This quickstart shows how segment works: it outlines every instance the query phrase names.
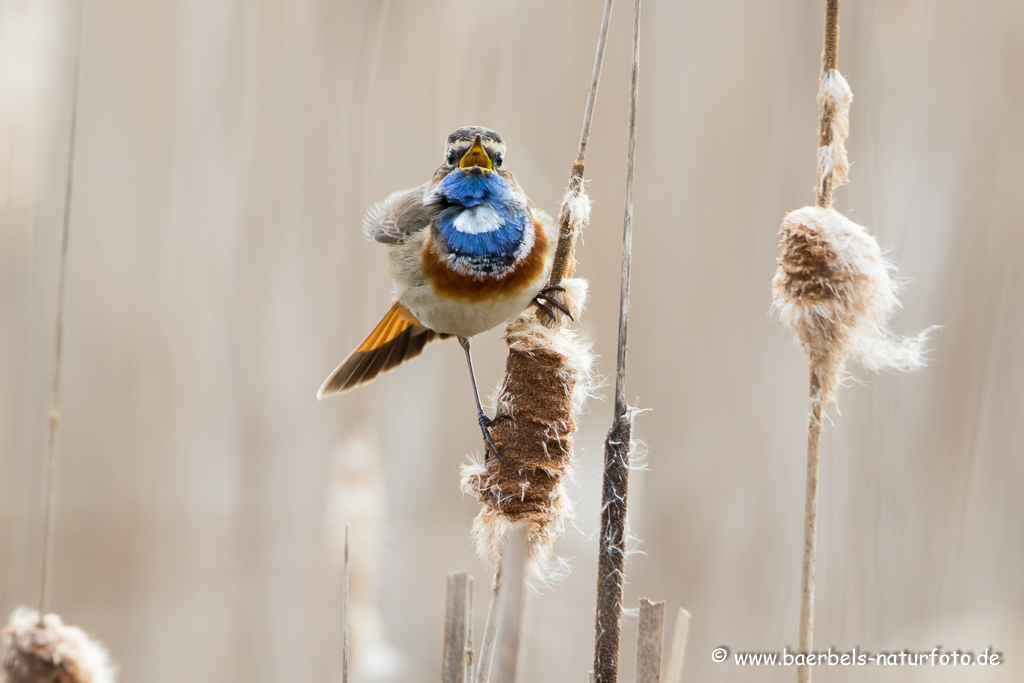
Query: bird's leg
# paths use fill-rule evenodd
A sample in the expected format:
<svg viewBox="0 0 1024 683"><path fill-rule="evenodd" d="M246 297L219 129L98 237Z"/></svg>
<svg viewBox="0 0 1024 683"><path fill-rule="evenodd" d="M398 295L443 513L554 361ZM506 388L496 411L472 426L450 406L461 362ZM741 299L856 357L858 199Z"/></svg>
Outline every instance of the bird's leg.
<svg viewBox="0 0 1024 683"><path fill-rule="evenodd" d="M493 441L489 433L489 427L498 419L497 417L493 420L487 417L483 409L474 370L470 349L470 341L467 337L458 336L458 340L465 352L466 357L471 379L478 415L478 420L485 442L499 459L503 462L506 462ZM485 452L485 463L489 455Z"/></svg>
<svg viewBox="0 0 1024 683"><path fill-rule="evenodd" d="M534 297L533 302L553 320L555 320L555 315L549 306L553 306L560 311L571 320L575 321L573 316L569 309L556 298L550 295L554 292L565 292L565 287L559 284L546 287L543 289Z"/></svg>

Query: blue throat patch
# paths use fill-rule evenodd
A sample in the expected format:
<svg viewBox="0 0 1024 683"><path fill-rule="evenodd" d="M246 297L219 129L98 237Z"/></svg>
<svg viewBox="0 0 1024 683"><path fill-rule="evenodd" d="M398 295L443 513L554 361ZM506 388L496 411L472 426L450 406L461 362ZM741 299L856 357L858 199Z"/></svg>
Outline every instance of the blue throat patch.
<svg viewBox="0 0 1024 683"><path fill-rule="evenodd" d="M469 171L455 169L444 178L435 191L447 205L435 221L444 251L456 257L457 261L473 270L483 273L493 273L507 270L515 263L524 244L526 231L530 221L525 205L513 193L510 184L497 173L474 169Z"/></svg>

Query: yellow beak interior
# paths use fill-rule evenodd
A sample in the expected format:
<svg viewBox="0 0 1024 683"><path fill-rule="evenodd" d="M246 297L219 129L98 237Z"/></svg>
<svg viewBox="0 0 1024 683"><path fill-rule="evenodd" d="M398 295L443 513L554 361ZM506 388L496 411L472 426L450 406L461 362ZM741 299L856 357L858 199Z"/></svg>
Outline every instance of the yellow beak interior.
<svg viewBox="0 0 1024 683"><path fill-rule="evenodd" d="M482 144L481 136L477 135L473 145L462 157L459 164L460 169L468 169L474 167L480 167L487 170L492 170L492 163Z"/></svg>

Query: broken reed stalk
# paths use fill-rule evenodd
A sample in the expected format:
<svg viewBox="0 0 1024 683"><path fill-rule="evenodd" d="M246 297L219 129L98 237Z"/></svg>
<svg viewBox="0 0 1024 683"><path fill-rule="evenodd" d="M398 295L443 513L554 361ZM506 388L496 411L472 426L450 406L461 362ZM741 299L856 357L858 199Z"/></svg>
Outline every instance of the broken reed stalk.
<svg viewBox="0 0 1024 683"><path fill-rule="evenodd" d="M60 390L61 386L68 247L69 241L77 130L81 53L84 22L84 3L79 3L76 52L73 79L67 174L65 190L58 286L58 294L56 322L54 371L48 419L48 443L44 464L44 519L42 535L42 555L38 596L39 614L41 620L46 606L46 594L52 548L52 535L55 500L54 478L56 438L60 415Z"/></svg>
<svg viewBox="0 0 1024 683"><path fill-rule="evenodd" d="M639 65L639 39L641 0L636 0L635 7L627 152L626 189L620 286L620 307L617 354L614 420L605 442L601 518L599 542L597 599L595 623L594 683L617 683L618 672L624 569L629 463L632 446L632 432L635 409L626 403L625 390L633 213L633 199Z"/></svg>
<svg viewBox="0 0 1024 683"><path fill-rule="evenodd" d="M645 598L640 598L639 605L639 615L636 650L635 683L661 683L661 667L664 633L665 601L652 602Z"/></svg>
<svg viewBox="0 0 1024 683"><path fill-rule="evenodd" d="M680 606L677 613L665 676L665 683L681 683L682 673L691 618L690 613Z"/></svg>
<svg viewBox="0 0 1024 683"><path fill-rule="evenodd" d="M497 625L499 609L498 603L501 592L502 576L502 567L499 565L495 573L492 585L492 591L486 619L484 632L477 659L475 675L471 680L475 683L487 683L489 677L497 631Z"/></svg>
<svg viewBox="0 0 1024 683"><path fill-rule="evenodd" d="M468 683L467 670L471 668L472 655L472 579L465 570L447 574L445 621L442 663L442 683Z"/></svg>

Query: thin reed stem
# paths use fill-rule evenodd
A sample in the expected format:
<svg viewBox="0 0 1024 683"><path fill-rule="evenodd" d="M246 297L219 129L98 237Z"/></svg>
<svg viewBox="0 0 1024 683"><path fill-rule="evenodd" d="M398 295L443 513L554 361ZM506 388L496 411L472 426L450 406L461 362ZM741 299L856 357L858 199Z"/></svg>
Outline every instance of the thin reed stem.
<svg viewBox="0 0 1024 683"><path fill-rule="evenodd" d="M40 620L45 613L48 581L52 554L52 534L54 521L55 495L54 479L56 439L60 415L60 395L62 372L65 302L66 294L67 262L69 241L77 130L80 71L84 17L84 3L79 3L76 52L74 68L68 158L68 168L66 180L59 273L56 323L54 372L49 411L49 427L48 444L44 465L44 494L45 506L42 539L42 554L38 600Z"/></svg>
<svg viewBox="0 0 1024 683"><path fill-rule="evenodd" d="M826 76L828 72L836 68L838 56L839 28L839 0L827 0L826 5L822 60L822 77ZM831 144L833 139L832 118L835 112L829 108L821 109L819 123L819 148L824 148ZM831 208L833 201L834 185L830 177L823 182L820 177L816 192L816 205L822 208Z"/></svg>
<svg viewBox="0 0 1024 683"><path fill-rule="evenodd" d="M820 437L822 429L822 416L823 404L821 382L813 365L810 372L807 466L805 502L805 514L802 568L800 623L798 651L802 653L809 653L813 646L813 620L816 568L816 538L818 507ZM806 663L798 667L798 683L811 683L811 669Z"/></svg>
<svg viewBox="0 0 1024 683"><path fill-rule="evenodd" d="M342 683L347 683L349 676L349 583L350 561L349 549L350 531L349 525L346 524L344 544L342 600Z"/></svg>
<svg viewBox="0 0 1024 683"><path fill-rule="evenodd" d="M474 621L473 599L474 595L474 583L473 578L469 576L467 582L466 630L466 637L465 654L462 681L465 683L472 683L474 668L474 631L473 627Z"/></svg>
<svg viewBox="0 0 1024 683"><path fill-rule="evenodd" d="M626 190L620 287L620 303L614 420L605 442L601 524L599 543L597 600L595 626L594 683L616 683L618 674L625 551L625 531L627 510L629 465L633 412L626 402L625 391L632 237L636 127L639 67L639 32L642 0L636 0L635 7L627 155Z"/></svg>
<svg viewBox="0 0 1024 683"><path fill-rule="evenodd" d="M377 78L390 9L391 0L382 0L374 5L373 9L377 14L376 19L368 19L363 29L360 49L358 53L350 100L353 104L347 136L349 150L348 166L352 169L364 168L371 156L367 153L368 139L363 133L370 127L371 110L375 101ZM348 277L342 286L350 295L352 319L362 321L369 296L365 296L365 272L362 251L346 243L347 267L339 269ZM352 401L342 408L349 429L367 428L368 416L375 412L369 401ZM350 205L359 205L365 193L365 182L361 173L350 173L349 184L351 194ZM353 232L353 239L363 240L362 233ZM355 225L359 224L360 216L352 216Z"/></svg>
<svg viewBox="0 0 1024 683"><path fill-rule="evenodd" d="M592 74L592 78L585 109L577 157L572 168L569 183L569 192L573 197L577 197L582 193L586 153L590 134L592 121L603 65L607 36L612 12L613 0L605 0L604 7ZM573 223L570 219L572 213L564 210L559 217L559 239L548 285L555 286L561 283L564 278L571 276L574 269L573 252L577 234Z"/></svg>
<svg viewBox="0 0 1024 683"><path fill-rule="evenodd" d="M475 675L473 683L487 683L490 673L497 633L498 615L498 608L502 583L502 565L500 561L498 568L495 573L492 588L492 592L487 614L484 631L481 640Z"/></svg>

